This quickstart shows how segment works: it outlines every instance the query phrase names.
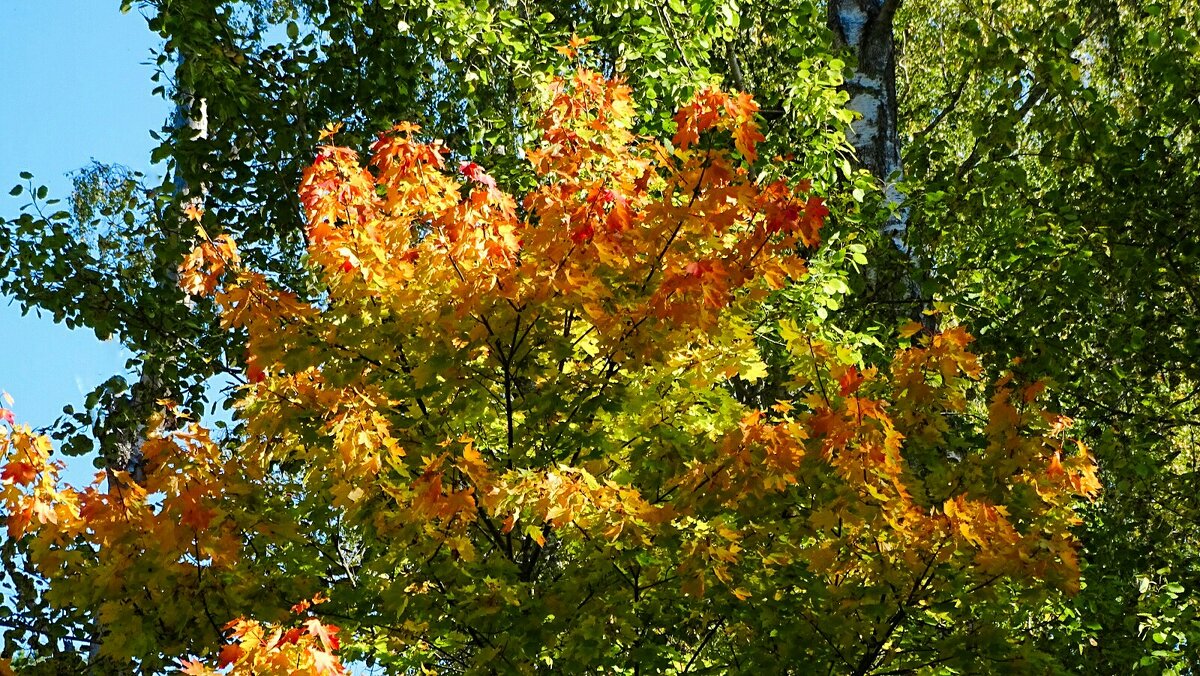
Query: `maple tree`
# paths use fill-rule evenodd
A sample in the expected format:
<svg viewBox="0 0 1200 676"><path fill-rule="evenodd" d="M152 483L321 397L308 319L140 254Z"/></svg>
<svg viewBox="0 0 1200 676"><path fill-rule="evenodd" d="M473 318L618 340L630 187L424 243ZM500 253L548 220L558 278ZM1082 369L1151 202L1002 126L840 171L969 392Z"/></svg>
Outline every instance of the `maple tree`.
<svg viewBox="0 0 1200 676"><path fill-rule="evenodd" d="M764 669L802 661L859 674L1038 658L993 627L1026 621L1035 599L1078 589L1074 507L1099 489L1088 452L1066 435L1071 421L1038 406L1044 382L1017 384L1010 374L988 385L962 326L933 334L910 323L891 362L876 365L816 327L762 313L764 300L803 283L830 209L807 181L761 171L757 106L750 96L705 88L678 110L670 141L638 136L629 86L582 69L544 87L539 141L524 153L537 181L519 200L475 162L447 163L447 149L406 123L381 134L364 162L352 149L326 144L302 178L308 261L322 286L304 299L243 262L232 237L205 235L179 266L179 285L199 303L215 303L226 329L245 337L246 365L236 433L220 439L176 406L150 423L141 477L109 468L85 489L63 486L47 439L11 423L0 432L3 504L10 538L24 539L52 603L92 609L102 627L100 654L153 668L177 662L188 673L341 673L347 660L440 671ZM764 379L768 347L786 364L782 397L761 408L739 399L737 383Z"/></svg>
<svg viewBox="0 0 1200 676"><path fill-rule="evenodd" d="M969 325L987 383L1011 369L1021 382L1049 381L1043 405L1070 413L1100 464L1105 492L1080 511L1082 590L1078 595L1035 599L1019 586L989 587L996 597L950 630L899 628L910 644L938 645L942 655L1018 646L1047 673L1194 672L1200 633L1196 482L1200 293L1196 242L1183 225L1196 220L1197 6L1184 1L1008 0L996 3L871 0L699 0L694 2L457 0L129 0L164 41L154 79L178 109L153 158L168 161L161 184L119 167L90 166L76 175L70 206L57 208L27 172L12 192L29 198L19 217L0 221L0 287L23 307L121 341L138 362L104 383L50 429L58 452L120 468L158 400L169 398L196 415L217 397L205 385L214 374L242 374L247 356L240 332L222 330L215 303L183 300L174 271L200 226L236 239L243 264L310 301L326 288L309 270L297 184L323 124L341 121L337 143L365 152L379 131L407 118L455 151L450 171L469 158L513 195L523 196L539 181L520 149L539 136L529 84L557 68L573 31L593 37L582 51L594 68L623 75L639 106L636 134L662 138L674 132L673 108L709 82L751 92L762 107L759 175L808 177L830 209L821 246L804 252L809 275L762 300L752 324L766 376L723 381L740 403L759 410L793 397L792 357L773 327L785 317L841 357L888 369L894 325L935 306L944 326ZM31 540L0 539L5 651L51 674L80 670L98 630L93 607L45 606L44 585L23 554ZM216 610L216 616L268 618L282 606L270 611Z"/></svg>

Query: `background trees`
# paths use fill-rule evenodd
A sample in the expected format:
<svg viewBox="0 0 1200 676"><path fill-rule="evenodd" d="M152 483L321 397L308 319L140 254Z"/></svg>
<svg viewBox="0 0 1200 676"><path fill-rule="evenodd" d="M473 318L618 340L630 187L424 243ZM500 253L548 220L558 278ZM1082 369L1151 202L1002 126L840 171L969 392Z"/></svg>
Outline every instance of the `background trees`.
<svg viewBox="0 0 1200 676"><path fill-rule="evenodd" d="M896 323L934 305L971 327L988 368L1002 369L1015 356L1023 379L1050 378L1054 408L1074 414L1100 459L1107 490L1084 528L1084 590L1071 602L1045 606L1034 630L1010 628L1007 634L1045 638L1043 649L1070 670L1183 669L1195 655L1195 516L1196 241L1183 227L1194 213L1197 17L1188 3L721 3L504 5L206 1L139 4L165 39L163 94L185 94L193 120L203 114L208 134L199 139L183 124L166 133L160 156L173 162L174 180L206 189L203 227L236 236L246 262L307 299L320 289L303 271L302 220L294 189L321 127L332 120L345 122L339 142L362 148L395 120L416 120L513 190L531 188L534 178L513 150L528 146L533 133L528 86L555 65L572 34L597 36L587 52L595 67L625 75L643 112L638 132L661 135L675 105L712 79L752 92L762 105L765 158L794 153L778 170L809 178L833 209L827 246L811 260L812 280L763 308L769 314L793 314L860 347L867 363L880 363L888 351L875 347ZM80 193L82 210L12 219L1 228L7 291L60 317L118 336L139 353L147 371L99 391L92 409L65 420L59 431L69 451L83 452L93 437L111 467L119 464L118 431L137 426L164 393L198 408L207 378L245 367L239 341L219 331L212 306L185 307L171 272L196 235L171 182L144 186L106 169ZM903 159L903 211L891 215L878 195L859 192L839 133L847 119L837 87L867 60L850 34L859 15L876 39L897 49L896 132ZM786 357L764 348L771 374L753 384L738 383L740 399L769 405L778 394ZM122 236L103 252L83 234L96 218ZM900 248L877 233L905 218ZM895 167L868 164L880 182L896 183ZM866 252L871 272L852 275L853 261ZM855 141L872 137L860 122Z"/></svg>
<svg viewBox="0 0 1200 676"><path fill-rule="evenodd" d="M1072 634L1082 649L1062 656L1075 670L1126 671L1139 662L1150 671L1181 669L1196 662L1195 534L1188 524L1195 516L1197 392L1197 239L1186 224L1195 218L1198 68L1197 9L1187 4L1067 3L1004 3L975 9L970 3L913 4L901 31L907 37L900 71L910 134L906 166L914 186L913 232L927 243L935 285L978 329L986 353L1023 355L1022 371L1054 379L1059 405L1088 426L1105 474L1106 497L1095 507L1085 530L1089 550L1088 587L1063 615L1050 642ZM914 67L937 54L944 67Z"/></svg>

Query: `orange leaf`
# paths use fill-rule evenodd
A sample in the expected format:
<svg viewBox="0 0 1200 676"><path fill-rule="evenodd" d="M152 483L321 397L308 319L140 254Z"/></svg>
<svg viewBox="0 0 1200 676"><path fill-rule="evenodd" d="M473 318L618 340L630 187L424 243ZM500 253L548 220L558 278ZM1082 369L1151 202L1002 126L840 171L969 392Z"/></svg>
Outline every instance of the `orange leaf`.
<svg viewBox="0 0 1200 676"><path fill-rule="evenodd" d="M1046 389L1046 385L1045 381L1039 380L1024 388L1022 395L1023 401L1027 403L1031 402Z"/></svg>
<svg viewBox="0 0 1200 676"><path fill-rule="evenodd" d="M337 650L339 647L339 640L336 635L341 630L333 625L323 625L317 618L313 618L306 621L304 625L310 635L319 640L326 650Z"/></svg>
<svg viewBox="0 0 1200 676"><path fill-rule="evenodd" d="M29 485L35 480L38 474L38 470L32 464L21 461L13 461L6 465L2 473L0 471L0 479L9 480L22 485Z"/></svg>
<svg viewBox="0 0 1200 676"><path fill-rule="evenodd" d="M502 529L502 533L506 534L512 531L519 515L515 512L508 516L503 523Z"/></svg>
<svg viewBox="0 0 1200 676"><path fill-rule="evenodd" d="M841 396L846 397L855 392L865 379L855 366L851 366L846 371L844 375L839 379L840 391Z"/></svg>
<svg viewBox="0 0 1200 676"><path fill-rule="evenodd" d="M237 662L245 655L245 650L237 644L230 644L223 647L218 658L218 668L222 669Z"/></svg>
<svg viewBox="0 0 1200 676"><path fill-rule="evenodd" d="M1052 458L1047 468L1047 474L1051 479L1056 479L1064 475L1065 471L1060 459L1060 455L1057 451Z"/></svg>

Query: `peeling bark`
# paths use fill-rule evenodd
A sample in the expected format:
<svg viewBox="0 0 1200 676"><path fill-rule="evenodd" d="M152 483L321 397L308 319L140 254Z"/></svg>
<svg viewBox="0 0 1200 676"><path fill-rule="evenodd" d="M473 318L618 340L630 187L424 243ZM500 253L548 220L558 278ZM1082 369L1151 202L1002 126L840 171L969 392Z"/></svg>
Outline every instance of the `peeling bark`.
<svg viewBox="0 0 1200 676"><path fill-rule="evenodd" d="M908 256L907 233L907 211L900 207L904 196L894 187L903 175L898 127L896 87L896 59L892 20L900 0L829 0L827 21L838 46L853 54L857 61L855 72L844 86L850 97L849 107L862 116L852 124L848 139L855 149L859 162L884 185L887 202L897 210L884 226L884 233L889 235L899 251Z"/></svg>

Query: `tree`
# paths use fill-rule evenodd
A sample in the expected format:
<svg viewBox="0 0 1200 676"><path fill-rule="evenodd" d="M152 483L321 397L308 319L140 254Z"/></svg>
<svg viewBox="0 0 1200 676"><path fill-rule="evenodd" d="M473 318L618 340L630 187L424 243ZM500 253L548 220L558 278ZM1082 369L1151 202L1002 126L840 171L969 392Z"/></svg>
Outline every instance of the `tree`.
<svg viewBox="0 0 1200 676"><path fill-rule="evenodd" d="M310 260L323 292L306 302L244 264L231 237L204 235L178 271L183 290L216 303L225 326L247 335L248 382L238 409L245 428L224 443L196 422L155 432L143 448L145 481L112 469L83 490L59 486L48 440L17 426L3 431L3 498L11 538L23 538L56 603L96 602L104 631L101 653L152 667L194 653L241 673L341 672L335 653L400 669L457 671L766 669L802 661L859 675L929 667L968 668L982 659L1039 665L1036 646L998 628L1025 621L1040 599L1077 587L1073 504L1098 488L1087 451L1064 436L1070 422L1037 406L1044 385L1004 378L985 388L961 326L930 336L916 323L885 372L863 367L856 351L793 321L763 321L762 300L807 276L802 252L818 248L828 209L807 183L759 173L757 107L749 96L704 89L678 112L670 142L639 139L630 87L583 69L546 86L541 141L525 153L538 182L519 202L477 163L447 169L441 142L422 142L417 126L403 123L380 135L365 166L345 147L325 145L300 184ZM780 342L788 364L787 396L765 411L740 402L731 383L767 375L759 342ZM211 673L202 661L188 660L187 673Z"/></svg>
<svg viewBox="0 0 1200 676"><path fill-rule="evenodd" d="M1072 412L1096 452L1107 490L1089 511L1083 535L1088 550L1085 591L1067 607L1049 612L1060 618L1045 630L1045 644L1056 647L1066 668L1085 673L1185 673L1196 668L1200 629L1194 595L1200 581L1192 523L1196 520L1197 404L1198 245L1186 226L1197 214L1194 192L1200 71L1195 34L1200 18L1193 3L1050 2L1046 3L910 3L897 30L905 39L900 82L902 119L908 119L905 166L912 203L914 245L932 256L933 287L970 317L983 355L1022 355L1024 375L1052 380L1058 407Z"/></svg>
<svg viewBox="0 0 1200 676"><path fill-rule="evenodd" d="M244 365L236 338L220 330L216 315L189 309L172 275L198 224L182 217L189 201L181 198L178 185L205 186L204 226L237 236L243 256L306 298L314 282L304 271L300 213L294 190L320 128L328 121L343 120L345 143L365 148L380 130L403 118L420 121L462 152L481 159L501 180L508 180L505 164L523 166L507 148L523 147L531 130L523 92L561 58L553 48L566 43L573 31L601 36L593 48L609 69L621 69L638 88L640 100L665 111L712 75L702 62L741 15L724 6L720 21L621 2L584 9L555 3L533 11L524 2L490 7L453 1L433 5L360 2L188 2L137 2L166 43L158 56L157 91L195 109L178 117L196 120L203 102L208 133L200 137L186 125L173 124L159 134L164 143L152 159L169 159L168 174L156 185L132 175L128 191L76 191L96 209L61 211L46 202L46 192L25 176L31 203L20 217L0 222L0 287L30 309L49 312L56 320L93 329L101 338L117 338L136 355L131 374L115 375L89 396L85 410L68 410L53 432L69 455L98 452L101 465L123 468L124 443L154 411L154 402L167 395L197 417L212 403L207 386L217 378L239 378ZM839 104L836 91L823 85L839 77L837 69L816 55L810 80L790 97L798 104L777 120L778 129L798 121L811 132L806 144L823 163L833 156L820 144L841 144L837 129L823 127ZM48 620L37 596L12 595L15 612L34 617L52 641L89 635L87 609L75 616L78 627L56 615ZM821 24L807 21L812 5L790 5L772 15L787 17L791 30L804 35ZM832 181L833 165L807 170L819 187ZM807 40L794 40L792 60L815 55ZM670 115L645 114L647 129L661 132ZM100 228L114 248L100 251L90 231Z"/></svg>
<svg viewBox="0 0 1200 676"><path fill-rule="evenodd" d="M295 191L319 128L331 120L345 123L338 142L365 151L379 132L406 118L488 168L500 184L521 195L538 184L527 163L514 152L537 134L525 94L532 82L557 68L559 47L574 33L597 37L588 47L596 69L624 75L640 105L639 135L672 134L671 109L699 89L720 80L764 105L760 163L780 175L812 177L812 190L828 199L825 246L807 252L809 276L760 304L764 326L787 318L829 343L851 345L869 365L889 362L892 326L915 317L932 327L963 323L979 337L976 348L989 381L1010 367L1024 382L1051 381L1052 406L1077 418L1076 428L1096 451L1107 491L1084 511L1083 589L1078 597L1049 599L1037 621L1000 630L1011 642L1034 641L1067 672L1151 672L1195 668L1195 645L1200 642L1194 591L1199 581L1193 523L1196 520L1196 241L1179 224L1195 220L1196 8L1181 2L322 3L308 0L138 2L166 42L162 63L182 54L185 65L162 92L190 91L206 102L210 135L200 140L178 128L163 135L159 158L170 158L175 176L194 185L212 185L201 224L234 237L247 264L307 301L320 301L324 286L303 266L303 222ZM84 220L52 209L0 223L5 289L29 306L125 341L187 412L198 417L213 373L242 374L245 355L238 336L222 330L210 303L186 309L171 271L191 245L197 222L183 218L172 180L115 196L96 211L117 249L97 253ZM140 426L158 396L135 396L125 379L116 378L94 395L88 411L72 412L57 432L69 453L85 452L94 443L107 458L120 458L113 433ZM787 395L791 359L780 344L758 344L768 375L728 384L741 403L765 409ZM880 101L868 96L849 107L879 113L853 122L857 160L841 135L853 113L843 109L864 77L879 81ZM62 635L73 624L61 616L38 615L31 624ZM872 181L851 169L852 162L873 171ZM87 624L88 609L70 617Z"/></svg>

